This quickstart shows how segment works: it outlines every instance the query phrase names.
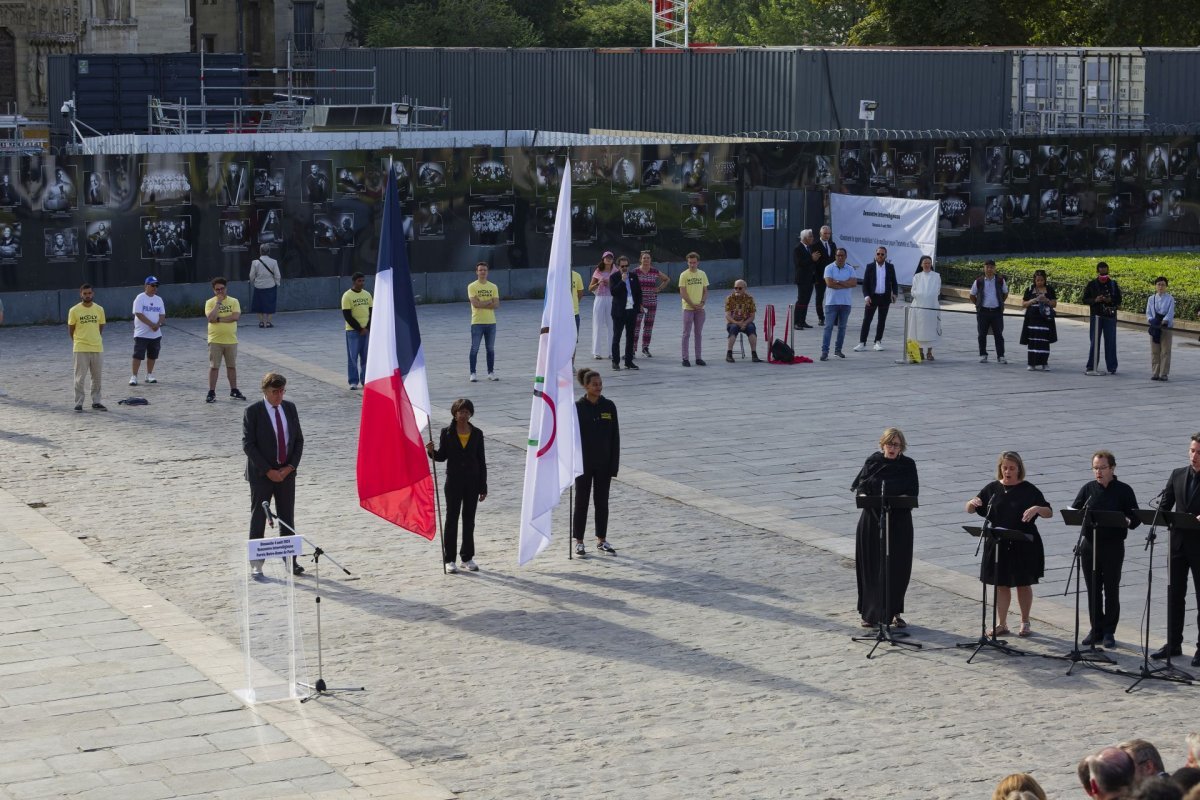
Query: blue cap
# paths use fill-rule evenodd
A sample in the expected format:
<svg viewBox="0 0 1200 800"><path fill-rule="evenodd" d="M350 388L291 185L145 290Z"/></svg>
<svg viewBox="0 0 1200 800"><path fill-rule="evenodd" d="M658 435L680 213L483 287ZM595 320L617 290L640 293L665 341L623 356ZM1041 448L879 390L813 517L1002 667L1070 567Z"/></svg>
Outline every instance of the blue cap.
<svg viewBox="0 0 1200 800"><path fill-rule="evenodd" d="M146 277L144 284L148 285L152 284L156 285L160 283L156 276L151 275Z"/></svg>

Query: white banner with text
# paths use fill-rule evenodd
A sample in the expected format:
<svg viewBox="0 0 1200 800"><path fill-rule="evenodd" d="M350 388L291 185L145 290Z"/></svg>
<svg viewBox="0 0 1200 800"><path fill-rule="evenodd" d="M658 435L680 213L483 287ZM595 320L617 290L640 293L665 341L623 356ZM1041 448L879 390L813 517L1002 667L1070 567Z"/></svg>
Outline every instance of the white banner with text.
<svg viewBox="0 0 1200 800"><path fill-rule="evenodd" d="M909 286L921 256L930 255L936 264L937 229L939 217L938 201L882 197L830 194L831 224L837 244L847 250L847 263L854 267L857 277L862 278L864 267L873 262L877 246L887 247L889 260L895 266L898 283Z"/></svg>

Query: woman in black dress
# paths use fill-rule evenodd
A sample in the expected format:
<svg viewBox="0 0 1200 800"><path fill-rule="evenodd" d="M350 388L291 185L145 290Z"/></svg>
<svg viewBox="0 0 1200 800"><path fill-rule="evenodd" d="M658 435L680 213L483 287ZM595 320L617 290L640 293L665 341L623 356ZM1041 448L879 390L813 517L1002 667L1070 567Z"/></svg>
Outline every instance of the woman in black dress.
<svg viewBox="0 0 1200 800"><path fill-rule="evenodd" d="M864 508L859 519L856 538L856 568L858 591L858 605L863 627L873 627L881 621L900 629L908 625L900 615L904 610L904 599L911 575L914 536L911 509L893 509L889 519L890 565L886 578L888 592L885 596L884 552L881 541L880 515L876 509ZM903 454L907 447L904 435L898 428L888 427L879 440L880 450L867 458L851 487L858 495L900 495L917 496L919 489L917 470L914 460Z"/></svg>
<svg viewBox="0 0 1200 800"><path fill-rule="evenodd" d="M980 579L983 584L996 584L996 628L987 634L997 636L1010 633L1006 620L1011 600L1011 588L1016 587L1021 620L1018 636L1031 636L1029 617L1033 598L1032 585L1037 583L1044 574L1044 549L1035 521L1038 517L1051 518L1052 510L1039 489L1025 480L1025 467L1018 453L1006 450L997 459L996 478L966 503L966 512L984 516L995 527L1022 531L1032 535L1032 541L1004 541L1000 543L998 565L991 547L986 549L981 565Z"/></svg>
<svg viewBox="0 0 1200 800"><path fill-rule="evenodd" d="M576 555L586 555L583 541L591 495L595 505L595 532L598 550L613 556L617 552L607 541L608 503L611 480L617 475L619 464L620 439L616 405L612 401L602 396L603 380L596 371L587 368L578 370L577 379L585 390L585 395L576 401L584 473L575 479L575 504L573 520L573 534Z"/></svg>
<svg viewBox="0 0 1200 800"><path fill-rule="evenodd" d="M473 572L479 569L473 559L475 549L473 536L477 503L485 500L487 493L487 473L483 433L469 422L474 412L473 402L461 397L452 404L451 411L454 422L441 430L438 447L429 442L425 446L430 457L439 462L448 462L444 487L447 506L442 544L446 572L452 574L458 571L455 564L458 522L461 508L462 522L462 540L460 554L463 569Z"/></svg>
<svg viewBox="0 0 1200 800"><path fill-rule="evenodd" d="M1022 304L1026 310L1019 343L1028 346L1028 370L1048 371L1048 360L1051 344L1057 341L1056 325L1054 317L1057 300L1055 290L1047 284L1047 273L1040 269L1034 272L1034 283L1025 291Z"/></svg>

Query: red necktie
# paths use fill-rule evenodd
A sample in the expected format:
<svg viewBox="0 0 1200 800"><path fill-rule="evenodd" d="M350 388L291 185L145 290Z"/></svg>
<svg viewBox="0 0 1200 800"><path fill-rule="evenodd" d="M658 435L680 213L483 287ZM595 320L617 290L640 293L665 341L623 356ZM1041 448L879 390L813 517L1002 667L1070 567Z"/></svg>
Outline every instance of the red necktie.
<svg viewBox="0 0 1200 800"><path fill-rule="evenodd" d="M280 466L285 465L287 460L287 446L283 422L280 413L279 406L274 406L276 425L277 447L277 459Z"/></svg>

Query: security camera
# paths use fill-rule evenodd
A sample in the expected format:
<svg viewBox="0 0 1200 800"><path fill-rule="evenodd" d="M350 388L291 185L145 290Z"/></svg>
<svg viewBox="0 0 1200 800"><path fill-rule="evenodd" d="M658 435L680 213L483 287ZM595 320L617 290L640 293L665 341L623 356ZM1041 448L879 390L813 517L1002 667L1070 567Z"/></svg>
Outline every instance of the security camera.
<svg viewBox="0 0 1200 800"><path fill-rule="evenodd" d="M73 100L64 101L60 109L60 112L63 117L69 117L74 111L75 105Z"/></svg>

